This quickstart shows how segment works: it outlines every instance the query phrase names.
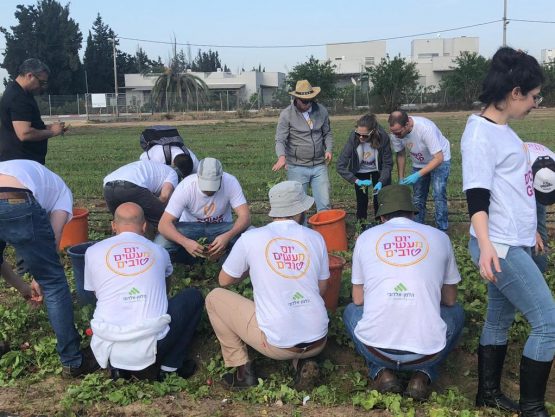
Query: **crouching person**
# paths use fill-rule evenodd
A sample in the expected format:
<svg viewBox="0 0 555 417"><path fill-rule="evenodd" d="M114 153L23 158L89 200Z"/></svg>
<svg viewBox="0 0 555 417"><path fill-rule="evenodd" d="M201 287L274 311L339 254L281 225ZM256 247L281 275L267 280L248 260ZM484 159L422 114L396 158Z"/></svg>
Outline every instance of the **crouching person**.
<svg viewBox="0 0 555 417"><path fill-rule="evenodd" d="M236 372L224 375L224 381L233 388L246 388L258 384L252 361L248 358L247 344L265 356L278 360L292 360L296 373L296 388L300 390L311 389L319 375L318 364L313 360L306 360L319 354L325 346L328 327L328 317L321 295L325 292L329 276L328 257L322 235L303 226L306 211L313 205L314 199L304 193L302 185L295 181L286 181L273 186L269 193L271 209L269 215L274 220L264 227L248 230L238 239L225 262L219 276L219 282L222 287L236 284L249 275L253 286L254 302L236 293L220 288L212 290L206 298L206 306L210 321L220 342L226 367L237 367Z"/></svg>
<svg viewBox="0 0 555 417"><path fill-rule="evenodd" d="M146 226L143 210L136 203L122 203L117 209L111 226L116 235L90 247L85 253L85 289L96 292L97 302L91 326L93 333L91 347L100 367L112 366L112 378L129 377L134 373L139 377L164 379L168 373L174 372L185 378L191 376L196 368L195 362L188 357L188 349L202 312L203 300L200 292L193 288L185 289L169 300L166 294L166 279L173 271L168 252L144 237Z"/></svg>
<svg viewBox="0 0 555 417"><path fill-rule="evenodd" d="M456 264L450 240L446 234L432 227L411 220L416 210L412 202L410 188L400 185L392 185L383 188L378 195L378 215L383 223L361 234L354 249L352 266L353 302L345 308L343 320L357 350L365 359L369 368L369 377L374 380L375 388L381 392L404 393L417 400L426 400L429 395L429 386L437 377L437 368L455 346L464 325L464 310L456 303L457 283L461 280ZM411 371L412 375L404 391L396 371Z"/></svg>

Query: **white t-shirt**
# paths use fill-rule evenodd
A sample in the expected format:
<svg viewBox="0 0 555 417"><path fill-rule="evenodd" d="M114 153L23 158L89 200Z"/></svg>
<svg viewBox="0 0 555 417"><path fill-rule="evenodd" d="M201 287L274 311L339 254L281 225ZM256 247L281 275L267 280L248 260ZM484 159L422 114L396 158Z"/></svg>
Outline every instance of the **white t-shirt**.
<svg viewBox="0 0 555 417"><path fill-rule="evenodd" d="M242 234L233 247L222 268L226 273L235 278L240 278L245 271L250 269L250 278L252 282L257 322L271 345L282 348L294 346L299 343L312 342L320 339L327 334L328 318L323 299L319 294L318 281L329 279L328 257L324 240L320 234L291 220L273 222L263 227L249 230Z"/></svg>
<svg viewBox="0 0 555 417"><path fill-rule="evenodd" d="M366 143L362 143L361 145L357 147L357 152L359 156L359 168L358 173L365 173L378 171L377 163L378 153L378 149L372 148L370 144Z"/></svg>
<svg viewBox="0 0 555 417"><path fill-rule="evenodd" d="M148 319L154 319L166 314L168 306L165 278L171 274L173 270L168 253L165 249L142 236L131 232L124 232L95 244L87 249L85 256L84 289L94 291L98 300L94 314L94 319L119 326L131 326ZM169 326L165 326L158 339L163 338L169 330Z"/></svg>
<svg viewBox="0 0 555 417"><path fill-rule="evenodd" d="M154 145L152 148L144 152L140 155L139 159L143 161L149 161L157 162L162 164L166 164L166 161L162 145ZM195 154L187 147L193 163L193 168L192 173L196 173L198 169L199 161ZM171 161L173 162L174 158L178 155L184 153L184 151L178 147L172 145L171 150Z"/></svg>
<svg viewBox="0 0 555 417"><path fill-rule="evenodd" d="M246 200L241 187L237 179L233 176L224 172L220 188L213 196L208 196L199 189L198 182L198 175L194 174L190 175L180 182L171 197L165 210L174 217L178 218L180 222L197 222L210 223L233 222L231 210L236 208L241 205L246 204Z"/></svg>
<svg viewBox="0 0 555 417"><path fill-rule="evenodd" d="M118 180L127 181L136 185L147 189L154 194L159 194L164 183L171 183L175 189L178 183L177 174L173 168L164 164L150 161L135 161L119 168L105 177L103 183L105 185L109 182Z"/></svg>
<svg viewBox="0 0 555 417"><path fill-rule="evenodd" d="M488 121L477 115L471 115L467 122L461 141L463 184L463 191L475 188L483 188L490 191L489 219L488 224L490 241L511 246L525 246L530 247L535 245L535 235L537 222L532 170L526 147L513 130L507 125L499 125ZM471 225L470 232L472 236L476 236L475 231Z"/></svg>
<svg viewBox="0 0 555 417"><path fill-rule="evenodd" d="M73 213L73 202L72 193L63 180L56 174L38 162L30 160L12 160L8 161L0 162L0 174L6 175L14 177L22 184L33 193L34 197L42 208L48 213L58 210L67 212L69 215L67 222L71 220Z"/></svg>
<svg viewBox="0 0 555 417"><path fill-rule="evenodd" d="M443 135L437 126L430 120L424 117L410 116L414 123L411 132L401 139L390 133L392 148L396 153L406 148L410 155L412 162L412 166L416 168L421 168L428 164L433 159L433 155L439 152L443 152L443 161L449 161L451 157L450 150L450 143Z"/></svg>
<svg viewBox="0 0 555 417"><path fill-rule="evenodd" d="M367 345L379 348L403 350L425 355L437 353L446 346L446 325L440 315L441 289L444 284L456 284L461 280L457 267L449 237L438 229L403 218L394 218L385 223L367 230L357 240L353 254L352 269L352 284L364 285L364 298L363 315L355 329L356 337Z"/></svg>
<svg viewBox="0 0 555 417"><path fill-rule="evenodd" d="M530 158L530 163L532 166L538 157L548 156L555 160L555 153L545 146L541 144L529 142L525 142L526 147L528 151Z"/></svg>

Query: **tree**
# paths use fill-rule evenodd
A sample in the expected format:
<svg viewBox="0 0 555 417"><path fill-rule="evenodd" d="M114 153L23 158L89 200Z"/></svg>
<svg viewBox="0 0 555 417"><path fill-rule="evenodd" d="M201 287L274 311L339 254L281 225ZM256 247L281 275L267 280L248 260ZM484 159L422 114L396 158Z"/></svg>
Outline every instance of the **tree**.
<svg viewBox="0 0 555 417"><path fill-rule="evenodd" d="M207 100L208 87L203 80L196 76L187 72L182 72L182 65L174 43L174 52L169 65L157 79L152 90L152 101L161 108L165 108L166 112L173 110L188 110L189 106L194 96L197 103Z"/></svg>
<svg viewBox="0 0 555 417"><path fill-rule="evenodd" d="M489 67L489 60L474 52L470 52L464 51L455 60L456 66L451 68L454 70L444 75L440 83L441 88L446 92L448 96L453 98L455 102L463 103L468 106L471 106L473 102L477 101L481 90L481 85Z"/></svg>
<svg viewBox="0 0 555 417"><path fill-rule="evenodd" d="M202 52L199 48L197 56L193 61L191 67L192 71L197 72L214 72L221 68L225 72L229 72L229 68L224 64L223 67L217 51L213 51L209 49L208 52Z"/></svg>
<svg viewBox="0 0 555 417"><path fill-rule="evenodd" d="M309 81L312 86L317 86L321 88L320 98L336 98L336 90L335 83L336 77L334 67L329 60L322 62L312 56L311 56L307 62L295 66L288 74L286 82L289 86L290 90L294 90L297 81L305 79Z"/></svg>
<svg viewBox="0 0 555 417"><path fill-rule="evenodd" d="M382 98L385 107L385 111L390 112L398 108L402 102L403 96L408 97L417 87L417 83L419 76L415 63L410 63L399 56L395 56L392 60L388 55L386 58L382 58L380 62L377 66L365 68L369 75L369 79L372 85L372 93Z"/></svg>
<svg viewBox="0 0 555 417"><path fill-rule="evenodd" d="M553 105L555 102L555 62L547 62L543 64L543 69L545 77L545 80L543 84L541 93L545 99L543 105Z"/></svg>
<svg viewBox="0 0 555 417"><path fill-rule="evenodd" d="M104 93L113 91L114 87L113 58L113 48L112 41L115 37L115 33L108 25L104 23L99 13L93 24L92 31L89 31L84 58L84 66L87 73L89 92L94 93Z"/></svg>
<svg viewBox="0 0 555 417"><path fill-rule="evenodd" d="M10 77L14 80L18 73L18 67L26 58L38 58L48 65L51 71L49 79L48 91L53 94L70 94L84 90L84 79L82 75L82 67L78 52L81 48L82 36L78 25L69 15L69 5L63 6L55 0L39 0L36 5L27 6L17 5L15 14L18 24L8 29L0 27L0 31L6 38L6 47L3 54L4 58L1 66L7 70Z"/></svg>

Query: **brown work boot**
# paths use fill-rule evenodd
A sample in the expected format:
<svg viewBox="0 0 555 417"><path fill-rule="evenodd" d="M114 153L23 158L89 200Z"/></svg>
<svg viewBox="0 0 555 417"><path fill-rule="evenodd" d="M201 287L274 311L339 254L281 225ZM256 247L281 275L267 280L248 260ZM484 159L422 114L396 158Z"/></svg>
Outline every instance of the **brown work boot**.
<svg viewBox="0 0 555 417"><path fill-rule="evenodd" d="M299 359L297 363L295 380L294 387L297 391L308 391L312 390L317 383L320 375L319 365L315 360L307 359Z"/></svg>
<svg viewBox="0 0 555 417"><path fill-rule="evenodd" d="M426 401L430 394L430 388L429 390L430 381L429 377L423 372L417 371L412 376L408 384L406 389L405 394L410 397L417 401Z"/></svg>
<svg viewBox="0 0 555 417"><path fill-rule="evenodd" d="M385 368L379 372L377 376L374 380L374 387L378 392L383 393L395 393L399 394L403 392L402 386L398 378L394 372L389 369Z"/></svg>

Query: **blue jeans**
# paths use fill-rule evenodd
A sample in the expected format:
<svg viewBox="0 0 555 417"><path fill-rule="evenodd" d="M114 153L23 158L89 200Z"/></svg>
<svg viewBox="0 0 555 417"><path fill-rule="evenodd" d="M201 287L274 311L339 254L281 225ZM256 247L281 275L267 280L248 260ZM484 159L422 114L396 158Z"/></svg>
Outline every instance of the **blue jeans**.
<svg viewBox="0 0 555 417"><path fill-rule="evenodd" d="M287 172L287 179L291 181L296 181L302 184L304 190L308 195L308 187L311 187L316 206L317 211L328 210L331 208L329 191L330 185L329 181L327 165L325 163L309 167L308 166L288 165Z"/></svg>
<svg viewBox="0 0 555 417"><path fill-rule="evenodd" d="M543 276L532 259L530 248L522 247L510 247L505 259L499 259L502 273L495 273L496 283L488 282L488 308L485 321L480 340L481 345L503 345L507 343L509 329L514 320L515 313L517 309L524 315L531 327L531 332L524 347L523 355L533 360L546 362L552 360L555 352L555 302ZM469 244L469 250L473 261L477 266L480 254L476 237L471 237Z"/></svg>
<svg viewBox="0 0 555 417"><path fill-rule="evenodd" d="M180 368L188 355L188 349L202 314L204 301L201 292L195 288L189 288L180 292L168 301L168 313L171 317L170 329L166 336L157 342L157 362L161 365L176 368Z"/></svg>
<svg viewBox="0 0 555 417"><path fill-rule="evenodd" d="M80 338L74 324L72 300L66 277L57 252L54 235L48 215L33 197L29 196L28 201L14 203L14 200L0 200L0 248L3 255L6 242L14 247L18 256L24 261L26 268L40 285L42 289L50 323L55 333L57 340L57 351L60 357L62 364L77 367L81 366L82 356L80 350Z"/></svg>
<svg viewBox="0 0 555 417"><path fill-rule="evenodd" d="M355 345L356 351L363 356L369 369L369 377L374 380L379 372L385 368L400 371L419 371L425 373L429 377L432 382L437 378L437 367L445 360L447 356L455 347L463 328L464 322L464 309L458 304L448 307L441 304L441 317L447 326L446 335L446 345L443 350L431 358L420 363L406 365L400 362L387 361L378 357L367 350L365 345L356 337L354 331L357 324L361 319L363 315L363 305L358 306L352 303L345 308L343 315L343 320L347 330Z"/></svg>
<svg viewBox="0 0 555 417"><path fill-rule="evenodd" d="M543 241L544 245L547 251L548 236L546 220L546 206L536 202L537 208L537 230L541 237ZM546 252L540 253L536 253L534 248L532 248L532 256L534 261L542 274L546 272L548 263L548 258Z"/></svg>
<svg viewBox="0 0 555 417"><path fill-rule="evenodd" d="M447 185L450 169L450 161L445 161L428 174L420 178L413 186L413 202L419 213L415 215L415 221L422 224L425 222L426 208L426 203L428 196L430 185L432 185L435 208L435 219L437 228L443 231L447 231L448 227ZM413 168L413 174L421 169Z"/></svg>
<svg viewBox="0 0 555 417"><path fill-rule="evenodd" d="M190 239L195 240L202 238L206 238L209 245L216 237L230 230L233 226L233 222L210 223L192 222L178 222L175 227L180 233ZM165 248L175 262L191 265L195 263L197 259L193 257L180 245L163 237L159 233L154 240L154 242ZM229 251L240 235L236 235L229 243L227 251Z"/></svg>

